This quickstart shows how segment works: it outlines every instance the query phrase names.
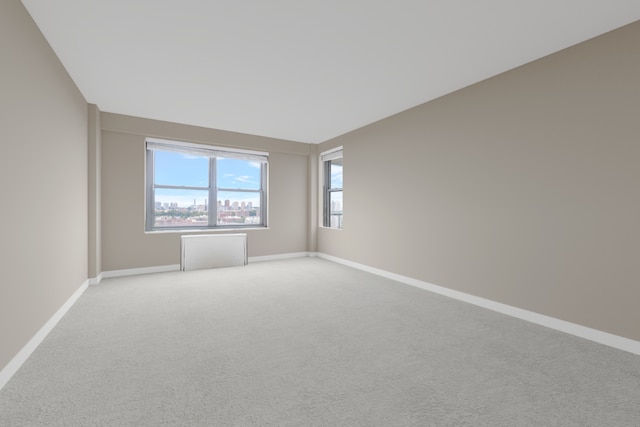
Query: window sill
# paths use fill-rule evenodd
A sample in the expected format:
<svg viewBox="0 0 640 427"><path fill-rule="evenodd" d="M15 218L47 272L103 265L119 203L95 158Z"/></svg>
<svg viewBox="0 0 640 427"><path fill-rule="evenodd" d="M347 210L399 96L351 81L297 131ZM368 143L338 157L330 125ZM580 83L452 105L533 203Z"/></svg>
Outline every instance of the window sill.
<svg viewBox="0 0 640 427"><path fill-rule="evenodd" d="M251 231L266 230L270 230L270 227L243 227L241 228L218 228L214 229L210 228L194 229L176 229L158 230L146 231L145 229L145 234L176 234L213 233L238 232Z"/></svg>

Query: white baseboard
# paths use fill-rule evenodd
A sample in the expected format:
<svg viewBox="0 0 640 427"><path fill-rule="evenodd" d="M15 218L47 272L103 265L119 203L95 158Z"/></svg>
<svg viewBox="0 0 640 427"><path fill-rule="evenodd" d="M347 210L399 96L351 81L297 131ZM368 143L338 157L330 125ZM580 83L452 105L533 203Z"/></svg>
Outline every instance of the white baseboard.
<svg viewBox="0 0 640 427"><path fill-rule="evenodd" d="M300 252L248 258L250 262L257 262L302 257L318 257L348 266L406 284L494 311L566 333L617 349L640 355L640 342L580 325L479 297L436 285L412 278L321 253L315 252ZM4 368L0 372L0 391L12 377L38 346L90 285L98 284L103 278L118 277L174 271L179 271L179 264L109 271L102 272L95 278L88 279L80 287L45 324Z"/></svg>
<svg viewBox="0 0 640 427"><path fill-rule="evenodd" d="M101 273L101 279L106 278L122 277L127 276L132 276L136 275L158 273L174 271L180 271L180 264L172 264L174 265L169 265L146 267L128 269L105 271Z"/></svg>
<svg viewBox="0 0 640 427"><path fill-rule="evenodd" d="M484 308L556 330L624 351L640 355L640 342L598 330L526 310L450 289L372 267L325 254L317 253L318 257L348 266L403 283L478 306Z"/></svg>
<svg viewBox="0 0 640 427"><path fill-rule="evenodd" d="M89 278L88 281L89 286L91 286L99 284L103 277L103 273L99 273L95 278Z"/></svg>
<svg viewBox="0 0 640 427"><path fill-rule="evenodd" d="M101 273L98 278L90 279L90 284L98 284L103 279L108 278L121 277L145 274L160 273L180 270L180 264L173 264L175 265L170 265L147 267L128 269L106 271ZM306 257L310 256L309 252L299 252L295 253L288 253L262 256L248 257L248 262L259 262L276 260L293 258Z"/></svg>
<svg viewBox="0 0 640 427"><path fill-rule="evenodd" d="M74 293L56 312L14 357L0 372L0 390L4 387L34 351L43 341L60 320L75 303L85 291L90 283L87 279Z"/></svg>
<svg viewBox="0 0 640 427"><path fill-rule="evenodd" d="M260 262L278 260L294 258L307 257L311 256L309 252L299 252L295 253L290 253L271 255L263 256L249 257L248 260L249 263L254 262Z"/></svg>

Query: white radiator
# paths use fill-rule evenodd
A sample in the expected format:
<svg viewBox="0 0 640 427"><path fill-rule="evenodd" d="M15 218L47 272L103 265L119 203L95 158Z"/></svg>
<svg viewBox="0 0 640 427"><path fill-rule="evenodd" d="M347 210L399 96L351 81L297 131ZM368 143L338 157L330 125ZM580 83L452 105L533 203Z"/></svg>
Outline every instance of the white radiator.
<svg viewBox="0 0 640 427"><path fill-rule="evenodd" d="M193 235L181 236L181 271L246 265L248 261L247 246L247 235L244 233L236 234L204 235Z"/></svg>

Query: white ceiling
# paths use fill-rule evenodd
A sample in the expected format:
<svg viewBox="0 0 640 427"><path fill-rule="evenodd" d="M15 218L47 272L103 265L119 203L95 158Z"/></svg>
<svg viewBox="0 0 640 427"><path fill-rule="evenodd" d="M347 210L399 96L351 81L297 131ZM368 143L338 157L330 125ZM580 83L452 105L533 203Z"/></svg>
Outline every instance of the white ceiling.
<svg viewBox="0 0 640 427"><path fill-rule="evenodd" d="M319 143L639 19L640 0L315 0L22 0L30 13L88 102L96 104L103 111L311 143Z"/></svg>

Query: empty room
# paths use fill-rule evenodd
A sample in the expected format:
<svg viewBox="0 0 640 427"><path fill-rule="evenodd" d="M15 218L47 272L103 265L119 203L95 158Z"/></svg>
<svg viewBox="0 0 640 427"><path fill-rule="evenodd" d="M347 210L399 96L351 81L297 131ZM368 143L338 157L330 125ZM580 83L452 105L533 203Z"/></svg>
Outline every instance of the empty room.
<svg viewBox="0 0 640 427"><path fill-rule="evenodd" d="M640 3L636 0L499 1L297 1L0 0L0 157L2 246L0 292L0 426L335 426L640 426L640 98Z"/></svg>

